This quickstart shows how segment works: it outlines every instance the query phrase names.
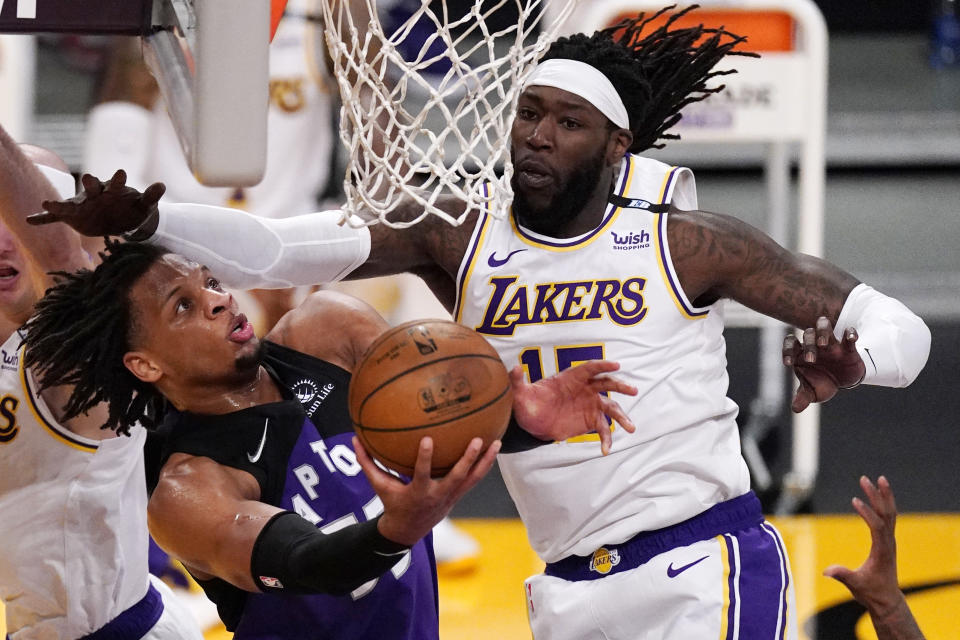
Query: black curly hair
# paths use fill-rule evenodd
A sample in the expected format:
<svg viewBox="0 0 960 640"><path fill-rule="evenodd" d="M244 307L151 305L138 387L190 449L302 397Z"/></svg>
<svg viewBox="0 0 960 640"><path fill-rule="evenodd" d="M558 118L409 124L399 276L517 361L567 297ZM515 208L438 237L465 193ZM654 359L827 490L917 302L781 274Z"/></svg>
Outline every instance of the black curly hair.
<svg viewBox="0 0 960 640"><path fill-rule="evenodd" d="M35 313L25 325L25 354L24 365L31 368L42 388L61 385L73 385L74 389L64 409L64 420L77 416L103 400L109 404L109 417L103 427L129 436L129 428L138 422L149 428L153 427L164 403L163 398L153 386L139 380L123 365L123 355L131 349L131 338L137 331L135 314L131 313L130 291L133 286L167 250L154 245L111 241L100 255L102 261L94 270L84 269L74 273L55 272L56 283L35 306Z"/></svg>
<svg viewBox="0 0 960 640"><path fill-rule="evenodd" d="M658 11L649 17L644 13L590 35L578 34L558 39L551 45L541 61L560 58L580 61L597 68L613 83L627 110L634 139L629 151L636 153L665 146L660 140L678 139L679 135L666 132L681 119L680 111L683 107L722 90L724 85L708 87L707 82L714 77L735 73L735 70L712 70L719 61L729 55L760 57L755 53L732 50L747 39L726 31L723 27L707 28L702 25L686 28L672 28L675 22L699 6L693 5L670 15L676 4ZM647 33L643 33L648 25L668 13L665 24Z"/></svg>

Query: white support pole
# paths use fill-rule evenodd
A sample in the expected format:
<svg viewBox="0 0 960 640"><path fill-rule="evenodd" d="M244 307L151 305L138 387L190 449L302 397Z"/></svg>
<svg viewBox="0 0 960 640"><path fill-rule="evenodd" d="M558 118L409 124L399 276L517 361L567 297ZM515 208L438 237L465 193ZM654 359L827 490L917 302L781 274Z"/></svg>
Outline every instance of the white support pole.
<svg viewBox="0 0 960 640"><path fill-rule="evenodd" d="M28 142L31 135L35 96L36 51L35 36L16 34L14 35L0 35L0 123L14 140Z"/></svg>
<svg viewBox="0 0 960 640"><path fill-rule="evenodd" d="M804 27L800 35L802 39L800 45L810 58L807 82L810 107L808 114L807 130L800 157L800 182L797 251L822 258L824 250L825 142L827 101L827 29L822 14L811 2L797 7ZM792 467L785 480L784 491L792 496L793 505L784 504L783 511L804 500L812 493L819 467L820 405L811 405L803 412L793 416L793 438Z"/></svg>
<svg viewBox="0 0 960 640"><path fill-rule="evenodd" d="M166 28L144 38L144 57L157 80L170 113L189 167L200 182L210 186L253 186L262 179L266 164L267 134L267 115L269 104L269 41L270 6L262 0L205 0L200 4L184 0L167 0L155 5L154 21L163 24Z"/></svg>

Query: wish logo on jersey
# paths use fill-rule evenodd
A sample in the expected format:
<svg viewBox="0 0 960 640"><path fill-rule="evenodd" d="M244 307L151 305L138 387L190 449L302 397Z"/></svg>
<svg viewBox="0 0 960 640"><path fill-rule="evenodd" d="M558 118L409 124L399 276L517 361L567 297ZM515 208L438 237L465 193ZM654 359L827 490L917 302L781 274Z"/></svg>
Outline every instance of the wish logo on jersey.
<svg viewBox="0 0 960 640"><path fill-rule="evenodd" d="M2 355L2 369L12 371L18 371L19 367L19 352L8 353L5 349L0 350L0 355Z"/></svg>
<svg viewBox="0 0 960 640"><path fill-rule="evenodd" d="M650 247L650 235L647 231L643 230L638 233L629 233L624 235L610 232L614 243L613 249L619 251L627 251L641 249Z"/></svg>
<svg viewBox="0 0 960 640"><path fill-rule="evenodd" d="M490 335L512 335L518 325L549 324L563 322L599 320L606 316L615 323L622 326L633 326L640 322L647 313L643 293L647 280L641 277L636 277L625 280L590 280L558 283L518 284L518 276L492 277L489 283L493 288L481 325L474 327L478 333Z"/></svg>

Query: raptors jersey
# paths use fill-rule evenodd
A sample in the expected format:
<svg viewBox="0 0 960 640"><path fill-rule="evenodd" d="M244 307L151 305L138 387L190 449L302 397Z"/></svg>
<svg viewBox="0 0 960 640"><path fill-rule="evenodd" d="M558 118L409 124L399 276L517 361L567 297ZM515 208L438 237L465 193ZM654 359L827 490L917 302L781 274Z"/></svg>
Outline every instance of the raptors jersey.
<svg viewBox="0 0 960 640"><path fill-rule="evenodd" d="M266 340L264 364L283 392L285 400L218 416L172 413L164 426L170 430L164 457L179 452L211 458L219 464L249 472L260 484L260 501L300 514L324 533L332 533L350 525L378 517L384 507L363 472L352 447L353 428L346 405L350 373L332 364ZM227 629L235 632L235 640L319 639L436 640L438 633L437 585L430 536L413 545L390 570L343 596L327 594L294 595L278 591L247 593L218 578L201 581L201 585L214 602Z"/></svg>
<svg viewBox="0 0 960 640"><path fill-rule="evenodd" d="M498 457L505 482L527 528L531 544L545 562L553 562L572 554L587 555L604 545L621 543L639 532L662 528L693 517L715 504L744 494L749 488L748 473L740 452L735 405L726 395L728 383L721 307L695 308L682 291L670 257L664 203L691 210L697 207L693 176L689 170L628 154L621 163L613 197L598 228L577 238L559 239L544 237L519 227L512 216L500 221L484 214L478 221L458 275L457 320L481 333L498 351L508 369L521 364L530 380L537 380L587 360L606 359L621 363L617 376L640 389L637 397L615 396L638 429L633 435L614 425L612 452L604 458L595 434Z"/></svg>
<svg viewBox="0 0 960 640"><path fill-rule="evenodd" d="M60 426L38 392L35 379L24 369L20 334L15 332L0 348L0 549L0 596L4 601L10 638L77 638L98 629L142 598L148 589L146 503L142 449L146 432L140 427L132 428L132 437L121 436L98 441L80 437Z"/></svg>
<svg viewBox="0 0 960 640"><path fill-rule="evenodd" d="M316 211L318 195L323 191L330 176L335 136L334 108L338 90L326 67L322 24L306 17L321 14L317 0L290 0L269 50L270 98L267 126L268 138L267 159L264 177L256 186L247 188L215 188L202 185L195 179L184 158L175 131L162 103L158 102L154 112L153 151L143 173L146 180L164 182L167 188L164 200L241 208L263 217L283 217Z"/></svg>

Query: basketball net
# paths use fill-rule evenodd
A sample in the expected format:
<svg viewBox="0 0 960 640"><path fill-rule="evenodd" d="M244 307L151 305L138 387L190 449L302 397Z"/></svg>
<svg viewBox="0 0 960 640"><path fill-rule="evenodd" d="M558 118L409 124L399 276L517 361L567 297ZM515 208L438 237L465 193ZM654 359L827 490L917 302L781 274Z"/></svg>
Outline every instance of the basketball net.
<svg viewBox="0 0 960 640"><path fill-rule="evenodd" d="M351 217L351 225L382 223L397 228L412 226L429 215L436 215L458 226L471 212L484 210L501 219L507 214L513 195L510 182L513 170L509 156L510 131L521 86L578 0L474 0L468 12L461 17L452 16L445 0L420 0L420 7L387 34L376 12L376 0L322 0L326 39L342 99L340 136L349 153L344 185L346 196L344 219L359 213L364 222ZM391 221L388 216L400 203L413 199L424 211L413 220ZM436 205L441 196L452 196L465 204L454 217ZM516 23L495 26L496 12L513 6L520 17ZM564 5L537 33L546 1Z"/></svg>

